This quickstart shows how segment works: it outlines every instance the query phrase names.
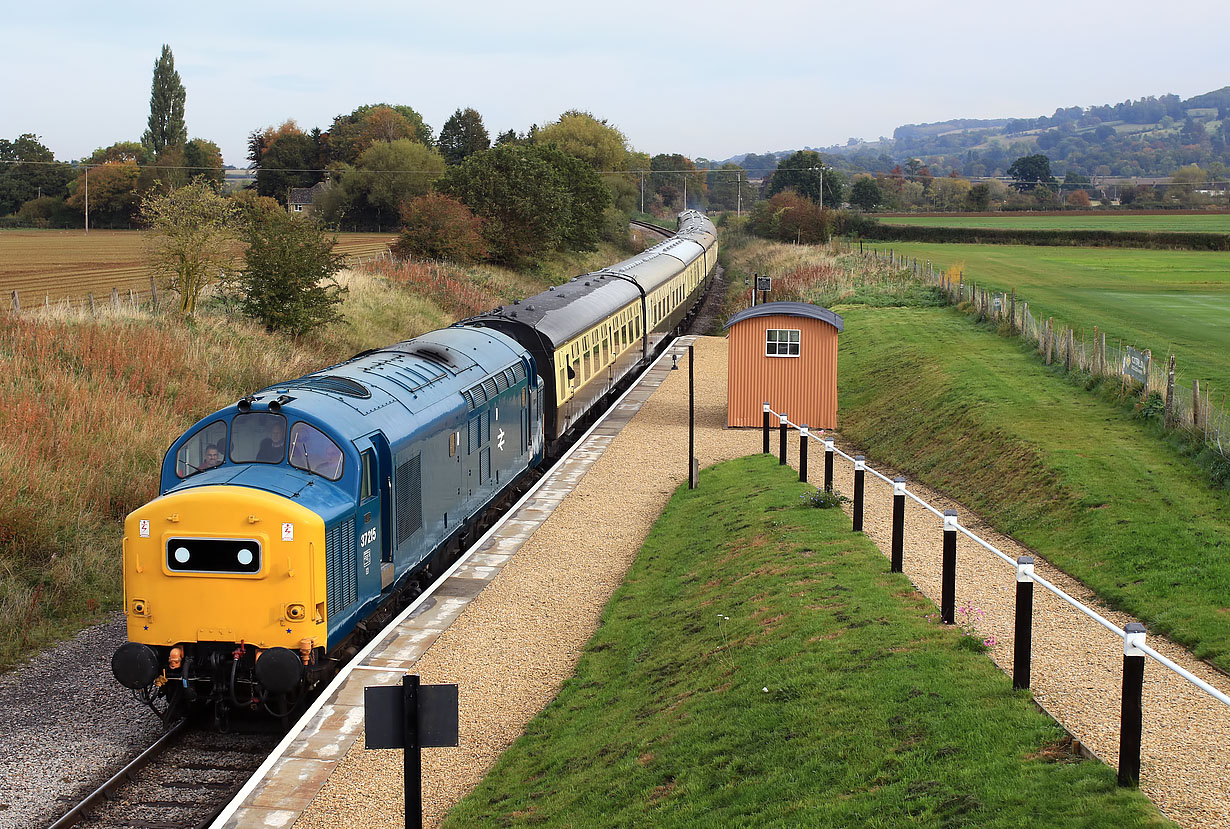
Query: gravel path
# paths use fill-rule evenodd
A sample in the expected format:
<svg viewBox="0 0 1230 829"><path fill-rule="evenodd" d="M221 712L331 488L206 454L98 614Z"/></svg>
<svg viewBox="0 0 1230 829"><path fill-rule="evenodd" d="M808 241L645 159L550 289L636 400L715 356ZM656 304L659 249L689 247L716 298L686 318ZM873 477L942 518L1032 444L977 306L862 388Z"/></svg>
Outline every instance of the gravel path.
<svg viewBox="0 0 1230 829"><path fill-rule="evenodd" d="M3 736L0 740L0 829L46 827L71 806L71 802L101 782L119 764L150 744L162 730L160 720L114 681L110 669L111 654L125 639L126 628L122 615L117 613L110 622L83 630L76 637L0 678L0 720Z"/></svg>
<svg viewBox="0 0 1230 829"><path fill-rule="evenodd" d="M675 487L686 478L687 376L684 358L673 372L549 520L417 664L424 682L457 682L461 689L461 748L424 751L425 824L432 825L470 790L570 675L603 610ZM1187 827L1230 827L1230 710L1153 664L1146 667L1142 788L1166 813ZM1036 698L1103 759L1116 764L1122 641L1036 588L1033 683ZM349 826L402 827L401 754L363 751L361 741L351 750L296 827L302 829ZM761 450L760 431L725 429L726 340L700 337L697 341L697 450L701 467ZM1015 572L962 537L958 544L958 605L968 601L986 611L979 631L998 640L991 657L1010 670ZM907 499L905 571L937 603L941 529L936 518ZM865 530L886 554L890 546L891 488L868 475ZM913 484L910 490L941 508L957 508L965 524L1012 557L1030 552L990 531L957 504ZM1150 645L1226 691L1230 681L1159 637L1150 636ZM1097 608L1083 588L1038 559L1038 573ZM852 493L852 466L837 458L837 489ZM813 442L810 461L814 479L822 474L823 452ZM797 435L790 435L791 464L797 463ZM1131 619L1103 609L1104 615L1121 625Z"/></svg>

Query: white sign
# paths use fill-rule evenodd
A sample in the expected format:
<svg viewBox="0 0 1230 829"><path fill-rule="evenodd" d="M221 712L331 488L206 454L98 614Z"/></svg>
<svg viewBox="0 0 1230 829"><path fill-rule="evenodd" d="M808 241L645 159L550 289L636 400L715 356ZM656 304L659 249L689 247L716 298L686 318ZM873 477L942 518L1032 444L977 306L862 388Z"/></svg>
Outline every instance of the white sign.
<svg viewBox="0 0 1230 829"><path fill-rule="evenodd" d="M293 523L282 523L282 541L294 541L294 527Z"/></svg>
<svg viewBox="0 0 1230 829"><path fill-rule="evenodd" d="M141 520L139 523L139 529L140 537L145 538L150 538L150 524L149 520Z"/></svg>

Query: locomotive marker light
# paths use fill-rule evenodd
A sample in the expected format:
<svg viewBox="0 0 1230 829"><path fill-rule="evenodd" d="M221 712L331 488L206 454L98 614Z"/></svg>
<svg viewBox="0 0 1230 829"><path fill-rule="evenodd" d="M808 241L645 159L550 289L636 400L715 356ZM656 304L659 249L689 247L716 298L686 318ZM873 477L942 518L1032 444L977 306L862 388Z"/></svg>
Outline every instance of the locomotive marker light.
<svg viewBox="0 0 1230 829"><path fill-rule="evenodd" d="M422 812L421 747L458 747L459 741L458 686L454 684L420 685L419 675L405 675L401 686L371 686L364 689L365 740L367 749L404 749L403 771L404 775L405 824L408 829L422 829Z"/></svg>

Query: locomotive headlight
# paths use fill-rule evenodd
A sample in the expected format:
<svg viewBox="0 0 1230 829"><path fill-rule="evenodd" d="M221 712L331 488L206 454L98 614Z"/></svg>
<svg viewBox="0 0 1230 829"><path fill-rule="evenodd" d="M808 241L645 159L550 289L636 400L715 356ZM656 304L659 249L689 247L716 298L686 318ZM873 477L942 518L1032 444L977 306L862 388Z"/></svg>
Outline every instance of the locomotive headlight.
<svg viewBox="0 0 1230 829"><path fill-rule="evenodd" d="M237 560L240 565L246 567L251 564L254 559L252 551L246 548L241 548L237 554Z"/></svg>
<svg viewBox="0 0 1230 829"><path fill-rule="evenodd" d="M306 616L306 611L304 605L300 604L289 604L286 609L288 618L295 621L303 620Z"/></svg>
<svg viewBox="0 0 1230 829"><path fill-rule="evenodd" d="M186 547L180 546L174 550L174 557L177 562L181 564L186 564L190 558L190 552Z"/></svg>
<svg viewBox="0 0 1230 829"><path fill-rule="evenodd" d="M136 598L131 601L131 611L133 615L140 616L149 616L149 610L147 600Z"/></svg>
<svg viewBox="0 0 1230 829"><path fill-rule="evenodd" d="M262 569L261 543L255 539L205 538L195 537L169 538L166 545L166 562L168 570L187 573L215 573L256 574Z"/></svg>

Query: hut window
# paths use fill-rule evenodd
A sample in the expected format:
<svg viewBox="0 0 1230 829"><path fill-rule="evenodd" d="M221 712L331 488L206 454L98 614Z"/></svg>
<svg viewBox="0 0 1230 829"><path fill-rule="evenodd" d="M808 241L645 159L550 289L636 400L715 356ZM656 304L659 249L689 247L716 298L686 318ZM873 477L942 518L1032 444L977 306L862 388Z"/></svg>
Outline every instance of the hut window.
<svg viewBox="0 0 1230 829"><path fill-rule="evenodd" d="M785 357L796 357L800 355L800 329L768 329L766 333L766 356Z"/></svg>

